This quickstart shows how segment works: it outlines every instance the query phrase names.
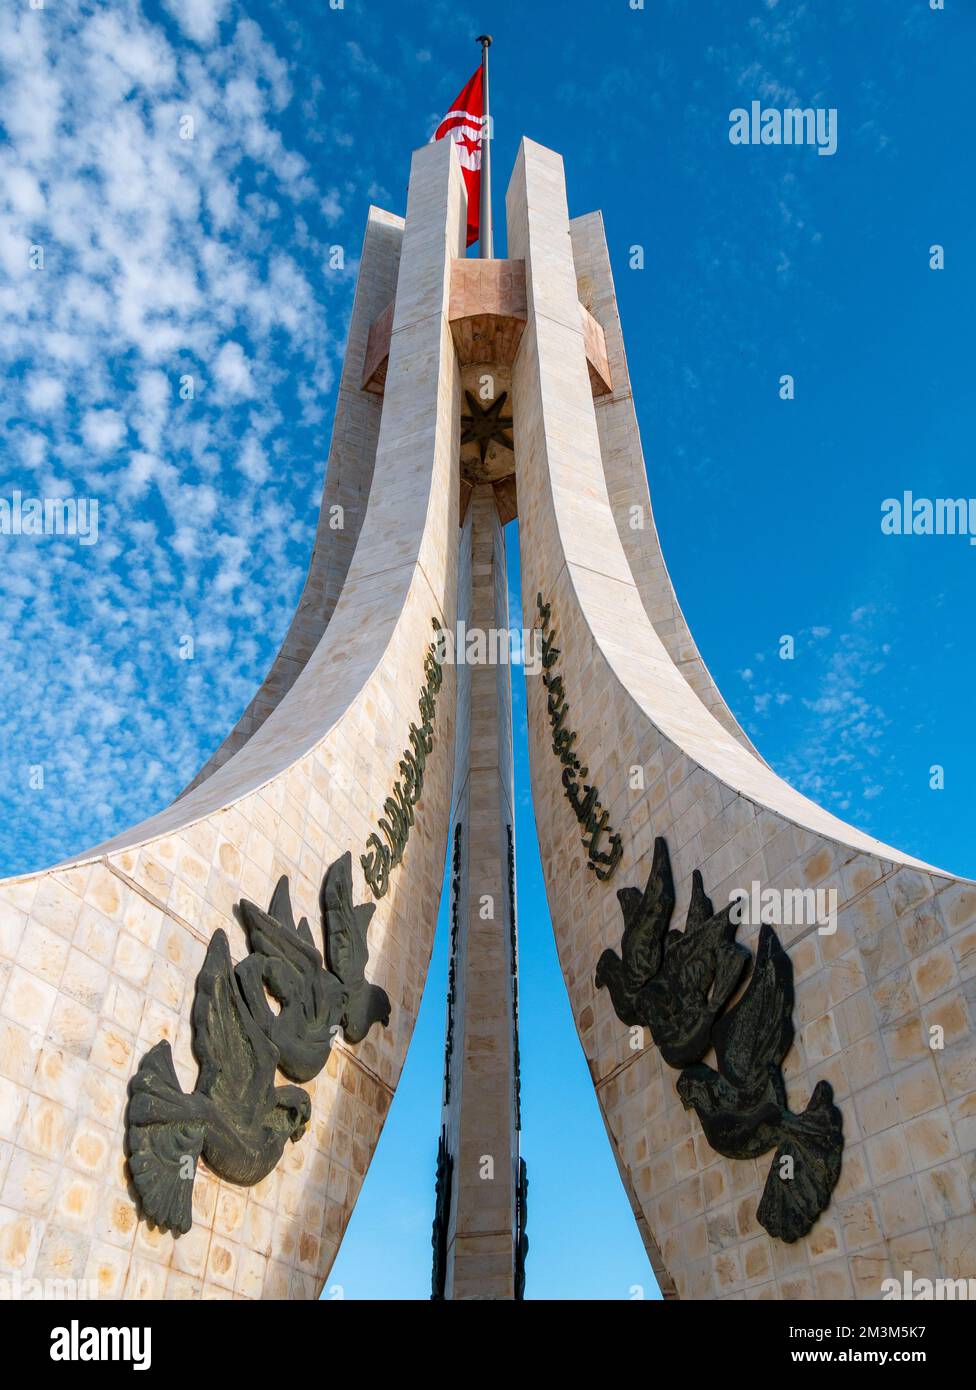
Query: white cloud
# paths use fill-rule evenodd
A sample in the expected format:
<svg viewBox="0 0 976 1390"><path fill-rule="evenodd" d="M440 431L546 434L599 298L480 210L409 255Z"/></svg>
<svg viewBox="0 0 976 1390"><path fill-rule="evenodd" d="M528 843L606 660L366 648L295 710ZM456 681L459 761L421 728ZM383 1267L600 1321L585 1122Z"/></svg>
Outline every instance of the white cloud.
<svg viewBox="0 0 976 1390"><path fill-rule="evenodd" d="M138 498L144 494L158 466L158 460L151 454L141 450L133 453L130 457L128 467L121 481L123 495L129 498Z"/></svg>
<svg viewBox="0 0 976 1390"><path fill-rule="evenodd" d="M250 364L240 344L236 342L226 342L221 348L214 362L214 376L226 393L232 396L247 397L254 394L254 385L251 374Z"/></svg>
<svg viewBox="0 0 976 1390"><path fill-rule="evenodd" d="M251 19L233 25L232 5L194 0L168 7L194 45L173 41L176 29L150 19L140 0L67 0L40 13L22 5L0 5L0 83L4 91L0 175L0 409L9 425L0 470L0 492L21 486L25 494L98 497L99 542L90 548L23 541L5 548L0 574L0 639L26 655L8 666L0 696L0 778L8 796L0 823L0 871L28 869L86 847L165 804L194 772L251 698L297 602L314 528L310 459L326 446L312 416L327 402L338 348L325 311L334 299L340 338L352 286L326 282L321 272L329 237L326 211L335 171L318 187L306 160L286 143L278 118L293 98L288 66ZM27 790L27 766L45 765L44 794ZM44 270L30 270L27 252L32 243L44 248ZM195 660L180 661L183 635L199 638ZM180 119L194 117L193 140L180 139Z"/></svg>
<svg viewBox="0 0 976 1390"><path fill-rule="evenodd" d="M220 23L227 17L230 7L230 0L163 0L165 7L187 35L197 43L203 45L212 44L216 39Z"/></svg>
<svg viewBox="0 0 976 1390"><path fill-rule="evenodd" d="M82 434L85 444L90 448L101 454L108 454L117 450L125 435L125 424L118 412L112 409L87 411L82 421Z"/></svg>
<svg viewBox="0 0 976 1390"><path fill-rule="evenodd" d="M28 379L26 390L26 401L31 412L42 414L59 410L63 405L65 397L65 388L63 382L56 378L33 372Z"/></svg>
<svg viewBox="0 0 976 1390"><path fill-rule="evenodd" d="M122 6L118 12L98 10L82 31L82 50L90 76L101 84L100 91L103 96L107 92L118 98L126 97L136 88L149 92L170 87L175 75L175 57L160 30L144 24L136 10Z"/></svg>
<svg viewBox="0 0 976 1390"><path fill-rule="evenodd" d="M45 200L38 181L29 171L11 164L5 171L6 191L13 209L24 221L41 216L45 209Z"/></svg>
<svg viewBox="0 0 976 1390"><path fill-rule="evenodd" d="M331 188L322 200L321 207L323 214L331 226L342 217L342 208L337 188Z"/></svg>
<svg viewBox="0 0 976 1390"><path fill-rule="evenodd" d="M884 670L890 645L880 641L877 629L886 618L871 605L864 605L851 613L850 626L827 645L831 629L821 625L797 631L794 660L771 662L765 669L764 689L751 691L756 726L749 730L762 749L771 711L795 700L795 713L790 721L788 753L776 768L785 779L809 796L843 814L860 801L859 820L867 820L862 804L874 800L885 788L879 777L890 774L891 754L884 741L889 718L875 699L876 679Z"/></svg>
<svg viewBox="0 0 976 1390"><path fill-rule="evenodd" d="M269 475L268 459L267 455L254 435L250 435L245 442L239 458L239 466L241 470L253 483L258 484L264 483Z"/></svg>

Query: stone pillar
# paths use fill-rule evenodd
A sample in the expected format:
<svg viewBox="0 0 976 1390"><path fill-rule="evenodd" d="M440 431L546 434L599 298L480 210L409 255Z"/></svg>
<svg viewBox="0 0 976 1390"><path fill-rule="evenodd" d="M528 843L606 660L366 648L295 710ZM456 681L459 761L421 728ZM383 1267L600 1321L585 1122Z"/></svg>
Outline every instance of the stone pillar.
<svg viewBox="0 0 976 1390"><path fill-rule="evenodd" d="M458 610L468 632L486 643L485 651L458 668L458 705L452 860L452 924L443 1124L448 1152L453 1160L451 1204L446 1239L446 1299L512 1299L514 1295L514 1251L518 1157L517 1034L517 960L514 891L514 813L510 667L507 660L508 607L504 533L490 484L474 486L461 535ZM503 633L505 661L498 660Z"/></svg>

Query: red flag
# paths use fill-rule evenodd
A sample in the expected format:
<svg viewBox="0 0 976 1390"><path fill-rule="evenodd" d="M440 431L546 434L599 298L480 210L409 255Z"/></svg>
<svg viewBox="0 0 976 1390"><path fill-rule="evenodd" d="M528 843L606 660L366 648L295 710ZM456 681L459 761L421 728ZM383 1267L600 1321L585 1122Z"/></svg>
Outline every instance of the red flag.
<svg viewBox="0 0 976 1390"><path fill-rule="evenodd" d="M449 136L459 147L460 162L467 191L467 246L479 238L483 118L483 70L480 65L453 103L432 138L436 140Z"/></svg>

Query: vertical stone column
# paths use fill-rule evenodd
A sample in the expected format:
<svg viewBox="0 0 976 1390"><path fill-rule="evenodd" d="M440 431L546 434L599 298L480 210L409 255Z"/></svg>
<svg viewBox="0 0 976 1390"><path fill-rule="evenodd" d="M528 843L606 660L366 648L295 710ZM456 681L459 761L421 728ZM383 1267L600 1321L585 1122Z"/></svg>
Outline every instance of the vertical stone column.
<svg viewBox="0 0 976 1390"><path fill-rule="evenodd" d="M449 1299L514 1298L514 1249L518 1155L516 972L514 876L510 874L514 821L510 667L507 661L508 600L504 534L490 484L474 488L461 535L458 613L471 639L486 644L478 650L468 646L468 661L458 667L458 713L451 871L453 892L449 1010L444 1115L447 1149L453 1160L444 1296Z"/></svg>

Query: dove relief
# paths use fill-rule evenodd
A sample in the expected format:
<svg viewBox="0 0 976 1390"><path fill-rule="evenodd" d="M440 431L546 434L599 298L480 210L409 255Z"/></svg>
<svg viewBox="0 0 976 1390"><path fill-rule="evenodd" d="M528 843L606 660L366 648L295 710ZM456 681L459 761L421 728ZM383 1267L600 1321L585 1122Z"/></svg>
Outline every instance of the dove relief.
<svg viewBox="0 0 976 1390"><path fill-rule="evenodd" d="M159 1041L143 1058L131 1082L127 1116L128 1168L146 1219L177 1234L188 1232L192 1223L192 1192L197 1162L201 1157L218 1176L245 1187L261 1181L276 1166L287 1141L298 1142L311 1119L311 1097L297 1086L275 1086L278 1051L254 1019L246 1003L232 965L226 933L219 929L212 937L197 982L192 1014L193 1046L200 1070L194 1091L184 1092L176 1074L169 1041Z"/></svg>
<svg viewBox="0 0 976 1390"><path fill-rule="evenodd" d="M731 1008L726 1009L749 965L752 953L734 940L737 928L728 906L716 914L696 869L685 931L670 930L675 894L666 841L658 836L646 889L624 888L617 893L625 923L620 954L605 949L596 965L595 986L608 989L615 1013L626 1025L647 1027L666 1064L680 1071L675 1087L684 1107L695 1109L710 1147L725 1157L746 1160L776 1150L756 1216L769 1234L792 1244L807 1233L828 1204L840 1172L843 1143L842 1119L829 1082L819 1081L804 1112L796 1114L789 1109L781 1066L793 1042L793 967L771 926L762 925L755 959L745 991ZM716 1069L703 1063L709 1048L715 1049Z"/></svg>
<svg viewBox="0 0 976 1390"><path fill-rule="evenodd" d="M311 1081L322 1069L337 1036L351 1046L363 1040L374 1023L389 1024L391 1006L386 991L366 980L368 926L376 904L354 905L350 853L346 852L327 869L320 895L324 956L315 943L307 918L295 923L287 877L279 880L267 912L244 899L238 909L252 952L234 968L225 932L215 931L198 977L192 1014L193 1048L200 1070L193 1092L184 1092L177 1077L169 1042L160 1041L144 1056L130 1084L126 1124L129 1171L146 1219L179 1235L191 1229L193 1180L200 1157L218 1177L245 1187L261 1181L278 1164L286 1142L300 1140L311 1118L311 1098L299 1085L275 1086L278 1069L293 1081ZM269 1006L268 993L280 1004L277 1013Z"/></svg>

